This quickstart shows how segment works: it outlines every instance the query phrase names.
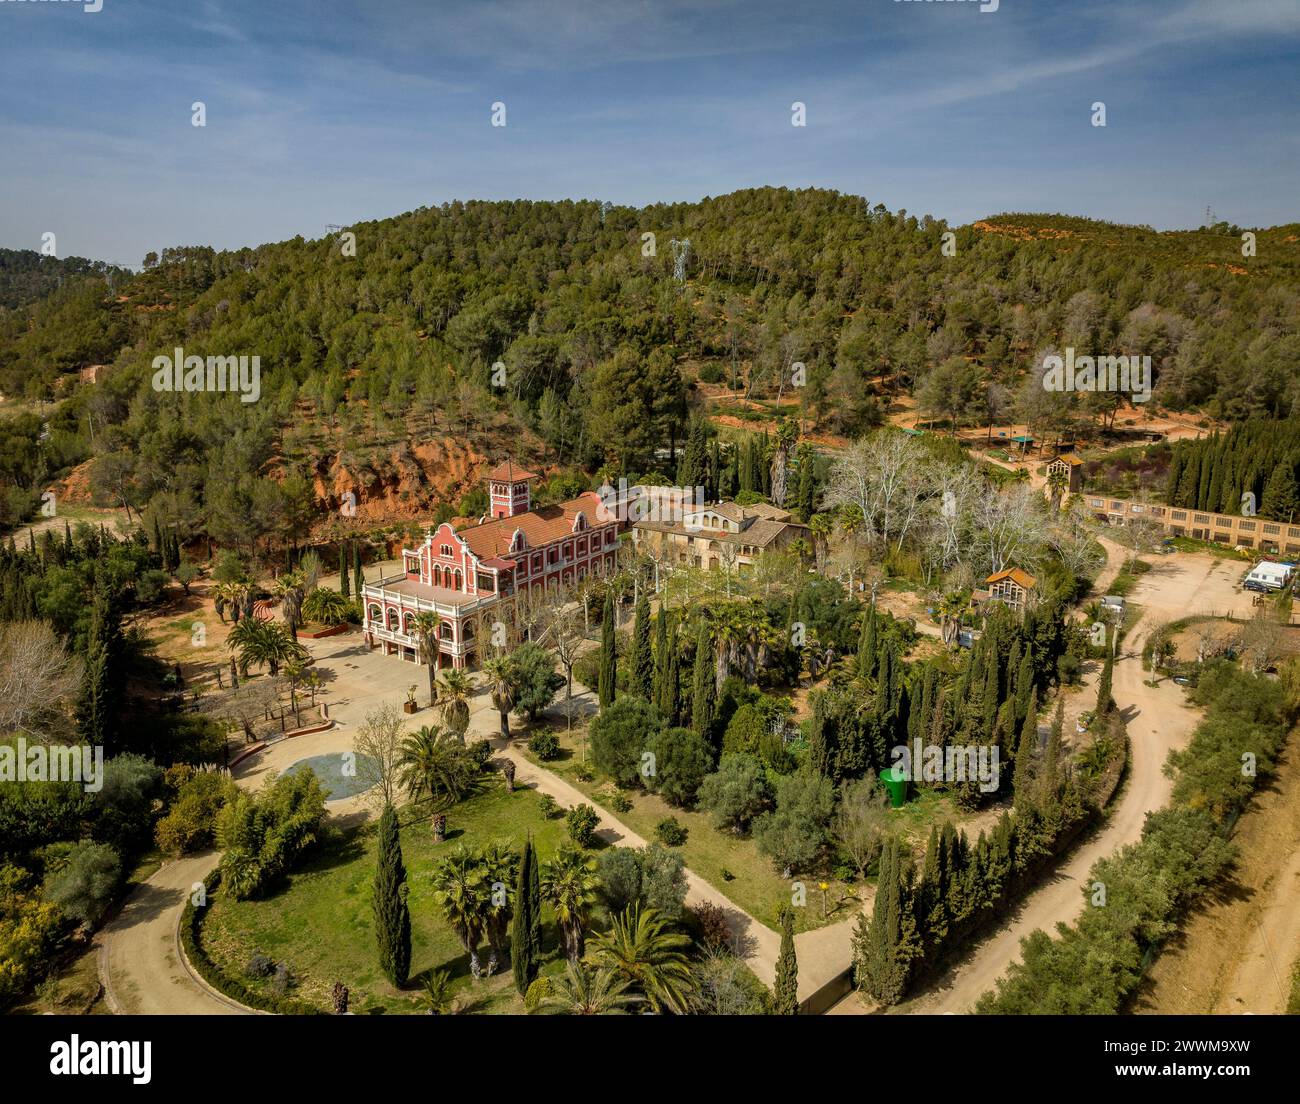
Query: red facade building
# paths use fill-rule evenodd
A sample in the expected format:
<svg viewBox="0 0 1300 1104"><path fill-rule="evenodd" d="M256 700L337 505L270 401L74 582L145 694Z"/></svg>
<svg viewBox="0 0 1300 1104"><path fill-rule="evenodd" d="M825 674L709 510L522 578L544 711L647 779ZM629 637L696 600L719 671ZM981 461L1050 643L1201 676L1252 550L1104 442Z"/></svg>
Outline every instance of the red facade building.
<svg viewBox="0 0 1300 1104"><path fill-rule="evenodd" d="M458 531L445 522L429 530L419 548L402 550L403 571L362 589L366 643L411 661L425 663L414 627L416 614L428 610L439 618L437 665L474 668L480 660L480 644L490 643L495 624L510 625L515 597L522 592L537 594L574 586L588 575L614 569L618 524L595 492L587 492L570 501L532 509L530 483L538 476L504 463L488 473L489 510L480 524Z"/></svg>

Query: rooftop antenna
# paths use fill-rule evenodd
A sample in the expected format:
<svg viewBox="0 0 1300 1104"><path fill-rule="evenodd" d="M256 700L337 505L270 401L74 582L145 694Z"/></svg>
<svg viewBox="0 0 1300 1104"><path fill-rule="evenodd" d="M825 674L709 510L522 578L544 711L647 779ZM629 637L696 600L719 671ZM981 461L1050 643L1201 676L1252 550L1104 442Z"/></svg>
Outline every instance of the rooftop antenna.
<svg viewBox="0 0 1300 1104"><path fill-rule="evenodd" d="M674 257L674 279L680 283L684 283L686 275L686 268L689 260L691 245L689 238L680 240L673 238L670 242Z"/></svg>

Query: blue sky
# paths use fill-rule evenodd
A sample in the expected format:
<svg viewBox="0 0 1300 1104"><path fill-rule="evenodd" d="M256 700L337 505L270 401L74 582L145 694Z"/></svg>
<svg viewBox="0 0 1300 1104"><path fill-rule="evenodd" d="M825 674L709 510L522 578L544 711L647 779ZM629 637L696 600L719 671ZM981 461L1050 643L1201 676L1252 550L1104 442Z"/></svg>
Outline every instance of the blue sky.
<svg viewBox="0 0 1300 1104"><path fill-rule="evenodd" d="M858 0L852 3L743 0L107 0L96 14L75 3L0 0L0 246L39 248L42 232L56 232L59 252L137 264L147 250L178 244L253 245L458 198L596 198L631 204L690 199L756 185L826 186L959 224L999 211L1057 211L1174 229L1199 225L1205 208L1246 227L1300 220L1300 3L1295 0L1000 0L997 11L981 12L976 0ZM492 102L506 103L507 127L490 126ZM1106 102L1107 127L1090 125L1092 102ZM789 125L795 100L807 104L807 127ZM191 126L192 102L206 104L207 127Z"/></svg>

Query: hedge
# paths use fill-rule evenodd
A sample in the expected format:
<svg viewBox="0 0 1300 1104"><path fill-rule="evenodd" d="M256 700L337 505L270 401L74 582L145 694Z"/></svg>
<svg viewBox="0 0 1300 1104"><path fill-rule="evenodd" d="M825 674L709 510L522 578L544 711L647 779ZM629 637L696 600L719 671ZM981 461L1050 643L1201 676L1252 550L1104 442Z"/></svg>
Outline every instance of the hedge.
<svg viewBox="0 0 1300 1104"><path fill-rule="evenodd" d="M191 897L186 903L180 923L180 931L183 950L191 966L214 989L242 1005L258 1010L281 1015L317 1015L324 1014L321 1010L305 1002L290 998L261 993L252 989L241 980L227 975L207 954L202 945L200 936L203 911L196 907ZM209 901L220 884L221 873L219 869L212 872L203 882Z"/></svg>

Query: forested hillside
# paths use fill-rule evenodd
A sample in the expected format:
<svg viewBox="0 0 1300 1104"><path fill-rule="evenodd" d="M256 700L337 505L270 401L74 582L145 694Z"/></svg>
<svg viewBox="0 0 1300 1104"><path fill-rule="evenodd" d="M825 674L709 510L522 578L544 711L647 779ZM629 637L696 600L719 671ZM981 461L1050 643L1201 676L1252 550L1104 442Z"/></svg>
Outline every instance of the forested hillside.
<svg viewBox="0 0 1300 1104"><path fill-rule="evenodd" d="M81 277L111 277L115 280L125 279L131 274L126 269L79 257L58 258L45 255L33 250L17 250L0 248L0 315L4 310L20 307L40 299L61 287L65 280L74 281Z"/></svg>
<svg viewBox="0 0 1300 1104"><path fill-rule="evenodd" d="M49 447L5 461L6 492L35 486L84 454L97 457L91 481L101 497L140 509L155 501L167 519L188 528L245 529L259 513L284 514L284 503L260 503L259 476L296 477L320 502L348 481L407 487L415 442L455 436L489 452L510 441L536 461L645 474L683 440L696 378L730 382L751 395L795 397L805 424L852 435L880 420L884 403L910 390L945 418L979 420L999 395L1031 397L1026 374L1049 346L1151 355L1156 373L1155 403L1231 418L1290 415L1300 403L1300 304L1297 226L1258 231L1255 257L1245 259L1235 227L1171 234L1055 216L1006 215L954 230L955 251L943 247L946 224L824 190L757 189L692 203L634 209L587 202L456 202L346 229L356 239L295 240L227 253L201 247L167 249L133 278L70 282L22 310L0 313L0 393L31 398L67 397L49 417ZM261 401L243 405L237 396L154 392L151 359L180 346L187 354L260 356ZM98 385L77 387L70 372L96 363L109 365ZM682 282L674 279L674 241L690 239ZM1033 409L1016 412L1039 425L1053 418Z"/></svg>

